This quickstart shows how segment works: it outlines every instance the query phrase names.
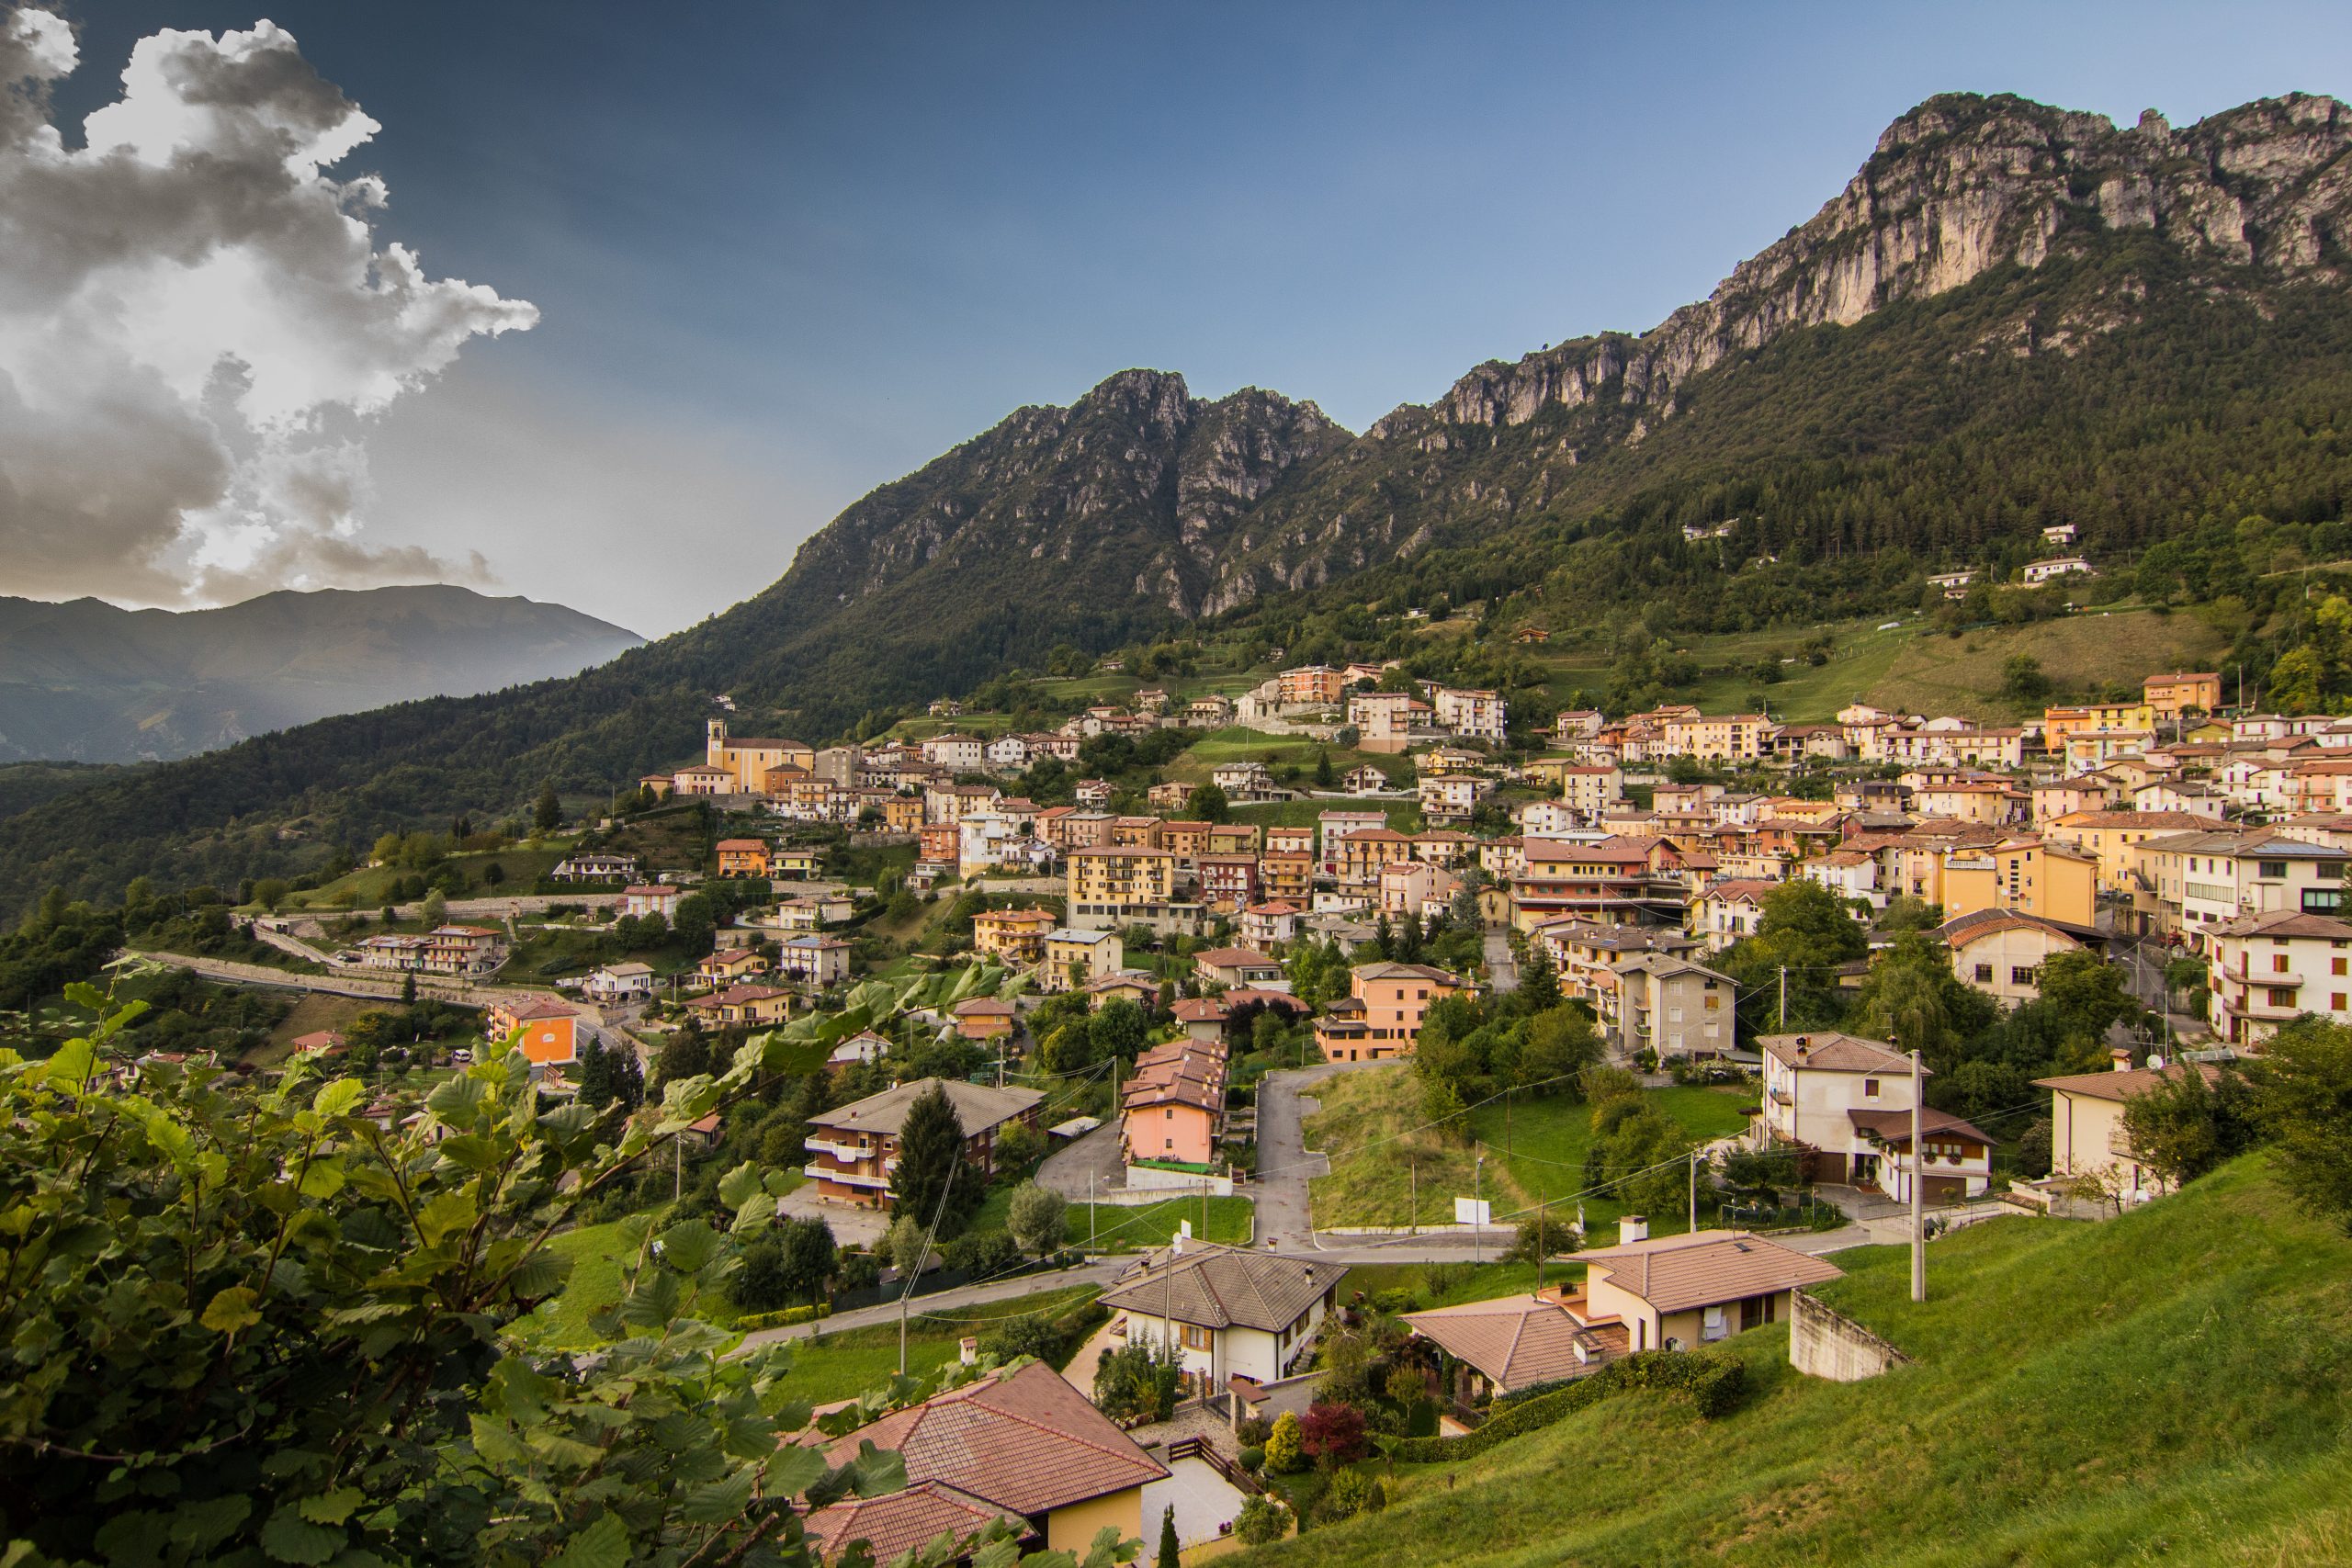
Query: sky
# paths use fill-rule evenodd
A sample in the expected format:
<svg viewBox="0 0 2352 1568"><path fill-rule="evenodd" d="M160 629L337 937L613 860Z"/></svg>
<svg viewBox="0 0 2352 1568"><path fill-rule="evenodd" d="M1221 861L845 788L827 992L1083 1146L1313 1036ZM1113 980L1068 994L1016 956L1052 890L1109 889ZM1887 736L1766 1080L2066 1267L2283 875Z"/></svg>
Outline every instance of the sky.
<svg viewBox="0 0 2352 1568"><path fill-rule="evenodd" d="M61 74L59 36L16 17L17 71L51 76L46 107L16 95L0 119L0 592L192 605L284 586L441 580L567 604L651 636L680 628L760 591L840 508L1029 403L1064 402L1132 365L1176 370L1204 397L1254 384L1315 401L1351 430L1441 392L1469 367L1589 332L1649 327L1835 196L1894 116L1938 91L2011 92L2129 121L2152 106L2179 125L2258 96L2352 91L2352 6L2092 5L1454 4L644 5L55 0L79 62ZM164 28L247 33L266 17L277 31L225 44L154 39ZM101 234L85 216L109 202L130 216Z"/></svg>

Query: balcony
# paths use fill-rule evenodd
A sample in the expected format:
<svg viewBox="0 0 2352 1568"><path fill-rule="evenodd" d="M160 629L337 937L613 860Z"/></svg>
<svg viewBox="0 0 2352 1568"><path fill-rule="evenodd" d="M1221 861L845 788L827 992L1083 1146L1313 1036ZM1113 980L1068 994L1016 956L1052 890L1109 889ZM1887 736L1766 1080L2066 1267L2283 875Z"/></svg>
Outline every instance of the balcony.
<svg viewBox="0 0 2352 1568"><path fill-rule="evenodd" d="M889 1183L887 1177L871 1175L856 1171L838 1169L813 1163L803 1168L803 1175L812 1180L828 1180L838 1184L880 1190L887 1189Z"/></svg>
<svg viewBox="0 0 2352 1568"><path fill-rule="evenodd" d="M845 1163L856 1164L870 1156L871 1151L854 1145L838 1143L811 1136L805 1140L805 1147L811 1154L823 1155Z"/></svg>

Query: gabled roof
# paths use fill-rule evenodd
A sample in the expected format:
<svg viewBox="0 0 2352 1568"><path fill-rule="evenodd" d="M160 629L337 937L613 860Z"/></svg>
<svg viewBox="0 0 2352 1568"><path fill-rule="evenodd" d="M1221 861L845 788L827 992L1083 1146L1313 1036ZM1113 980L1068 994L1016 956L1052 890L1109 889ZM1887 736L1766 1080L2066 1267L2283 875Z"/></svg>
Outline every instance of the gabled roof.
<svg viewBox="0 0 2352 1568"><path fill-rule="evenodd" d="M2278 909L2241 916L2206 930L2209 936L2250 936L2321 938L2335 941L2352 939L2352 924L2334 918L2290 909Z"/></svg>
<svg viewBox="0 0 2352 1568"><path fill-rule="evenodd" d="M1661 1314L1690 1310L1840 1278L1844 1271L1824 1260L1747 1233L1708 1230L1578 1252L1572 1258L1605 1271L1608 1283L1642 1299Z"/></svg>
<svg viewBox="0 0 2352 1568"><path fill-rule="evenodd" d="M1407 1314L1404 1322L1455 1357L1470 1363L1505 1392L1545 1382L1575 1378L1598 1369L1605 1358L1624 1353L1628 1339L1623 1324L1590 1328L1580 1325L1552 1297L1519 1295Z"/></svg>
<svg viewBox="0 0 2352 1568"><path fill-rule="evenodd" d="M1015 1371L993 1375L884 1416L835 1440L827 1450L828 1463L838 1466L856 1457L862 1441L901 1454L911 1491L927 1483L944 1484L963 1496L944 1500L968 1515L971 1500L1030 1517L1167 1477L1169 1469L1142 1450L1050 1366L1033 1361Z"/></svg>
<svg viewBox="0 0 2352 1568"><path fill-rule="evenodd" d="M1347 1275L1347 1268L1196 1241L1172 1258L1167 1250L1158 1253L1100 1299L1106 1306L1209 1327L1243 1326L1274 1333L1290 1327Z"/></svg>
<svg viewBox="0 0 2352 1568"><path fill-rule="evenodd" d="M1026 1089L998 1089L929 1077L903 1084L810 1119L811 1124L891 1135L901 1132L909 1111L915 1100L934 1087L944 1088L959 1123L968 1137L1024 1113L1044 1100L1044 1092Z"/></svg>
<svg viewBox="0 0 2352 1568"><path fill-rule="evenodd" d="M1881 1143L1894 1148L1907 1148L1910 1143L1912 1112L1908 1110L1848 1110L1849 1122ZM1922 1137L1944 1135L1967 1139L1990 1145L1999 1142L1961 1118L1943 1111L1923 1107L1919 1111Z"/></svg>
<svg viewBox="0 0 2352 1568"><path fill-rule="evenodd" d="M2032 1080L2037 1087L2096 1099L2120 1101L2156 1088L2159 1084L2177 1078L2185 1068L2177 1063L2161 1069L2142 1067L2124 1071L2110 1071L2057 1077ZM2210 1084L2220 1077L2220 1069L2209 1064L2197 1064L2198 1069Z"/></svg>
<svg viewBox="0 0 2352 1568"><path fill-rule="evenodd" d="M1279 967L1280 961L1272 955L1257 950L1244 947L1227 947L1198 951L1192 955L1195 964L1215 967Z"/></svg>
<svg viewBox="0 0 2352 1568"><path fill-rule="evenodd" d="M1770 1034L1758 1037L1756 1043L1764 1054L1789 1066L1815 1070L1894 1073L1910 1071L1909 1058L1885 1043L1831 1031L1804 1033ZM1923 1067L1923 1076L1933 1076Z"/></svg>

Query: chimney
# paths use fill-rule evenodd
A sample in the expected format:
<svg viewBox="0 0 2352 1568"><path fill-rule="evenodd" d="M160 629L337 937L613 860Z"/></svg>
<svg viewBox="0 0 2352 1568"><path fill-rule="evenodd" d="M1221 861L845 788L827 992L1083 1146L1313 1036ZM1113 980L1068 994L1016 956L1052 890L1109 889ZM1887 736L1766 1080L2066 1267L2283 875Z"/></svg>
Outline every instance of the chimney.
<svg viewBox="0 0 2352 1568"><path fill-rule="evenodd" d="M1645 1216L1638 1214L1627 1214L1621 1217L1619 1245L1628 1245L1647 1239L1649 1235L1649 1228Z"/></svg>
<svg viewBox="0 0 2352 1568"><path fill-rule="evenodd" d="M978 1338L975 1336L966 1336L959 1340L959 1353L961 1363L967 1366L976 1364L978 1355Z"/></svg>
<svg viewBox="0 0 2352 1568"><path fill-rule="evenodd" d="M2110 1050L2110 1055L2113 1071L2120 1073L2132 1071L2132 1053L2128 1048L2115 1047Z"/></svg>

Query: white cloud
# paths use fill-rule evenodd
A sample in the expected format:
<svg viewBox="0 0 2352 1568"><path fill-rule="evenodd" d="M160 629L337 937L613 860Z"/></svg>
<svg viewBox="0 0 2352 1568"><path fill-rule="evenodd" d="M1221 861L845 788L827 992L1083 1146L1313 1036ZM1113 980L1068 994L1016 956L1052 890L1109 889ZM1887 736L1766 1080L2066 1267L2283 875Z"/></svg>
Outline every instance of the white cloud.
<svg viewBox="0 0 2352 1568"><path fill-rule="evenodd" d="M266 20L245 32L162 31L134 46L119 99L86 118L82 148L69 149L51 118L48 88L79 63L72 30L52 12L24 6L0 20L0 591L51 596L93 592L154 604L231 597L271 588L486 576L480 556L454 565L414 547L381 549L360 536L371 489L365 442L367 422L446 368L469 338L532 327L537 308L484 287L429 277L413 252L373 231L388 193L375 176L326 174L380 128L303 60L291 35Z"/></svg>

